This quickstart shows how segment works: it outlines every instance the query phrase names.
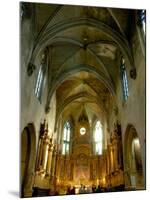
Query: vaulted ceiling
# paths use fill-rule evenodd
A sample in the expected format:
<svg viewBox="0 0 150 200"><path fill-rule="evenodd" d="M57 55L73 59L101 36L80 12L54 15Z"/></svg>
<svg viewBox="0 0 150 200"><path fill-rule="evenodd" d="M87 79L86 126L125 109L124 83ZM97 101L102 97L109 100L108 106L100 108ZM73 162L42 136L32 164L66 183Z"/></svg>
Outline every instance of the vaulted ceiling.
<svg viewBox="0 0 150 200"><path fill-rule="evenodd" d="M134 11L126 9L103 8L84 6L59 5L45 4L37 4L35 5L37 36L31 60L33 62L38 54L46 48L48 49L48 54L50 62L49 78L50 76L48 99L47 106L49 105L51 98L56 90L57 108L57 120L61 114L66 118L71 115L77 120L83 108L84 107L90 121L96 116L99 117L107 113L107 101L116 97L115 96L119 71L119 63L120 55L124 56L128 63L132 66L133 61L129 43L130 35L129 31L131 27Z"/></svg>

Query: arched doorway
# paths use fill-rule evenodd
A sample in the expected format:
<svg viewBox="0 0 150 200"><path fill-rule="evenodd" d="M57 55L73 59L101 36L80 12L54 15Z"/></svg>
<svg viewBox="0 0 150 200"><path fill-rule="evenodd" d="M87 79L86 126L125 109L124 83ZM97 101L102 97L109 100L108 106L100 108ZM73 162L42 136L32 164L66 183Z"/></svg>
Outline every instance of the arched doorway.
<svg viewBox="0 0 150 200"><path fill-rule="evenodd" d="M127 129L126 130L124 144L124 155L125 175L125 187L128 189L136 189L136 190L140 189L144 189L144 178L143 173L142 158L142 154L141 150L140 141L136 130L133 125L128 125Z"/></svg>
<svg viewBox="0 0 150 200"><path fill-rule="evenodd" d="M32 189L34 173L35 164L36 154L36 137L34 125L30 123L23 129L23 131L21 135L21 155L20 162L21 160L20 179L20 183L21 187L20 196L23 197L32 196Z"/></svg>

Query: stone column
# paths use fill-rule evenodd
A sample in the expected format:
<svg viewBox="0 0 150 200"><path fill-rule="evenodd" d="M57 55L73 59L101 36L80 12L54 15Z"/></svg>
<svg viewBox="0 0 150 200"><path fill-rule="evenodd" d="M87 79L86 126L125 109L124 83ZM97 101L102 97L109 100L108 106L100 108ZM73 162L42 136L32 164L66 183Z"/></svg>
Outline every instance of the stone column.
<svg viewBox="0 0 150 200"><path fill-rule="evenodd" d="M46 173L47 176L50 176L51 167L52 155L52 147L53 147L52 143L52 139L50 139L50 142L48 146L48 156L47 160Z"/></svg>

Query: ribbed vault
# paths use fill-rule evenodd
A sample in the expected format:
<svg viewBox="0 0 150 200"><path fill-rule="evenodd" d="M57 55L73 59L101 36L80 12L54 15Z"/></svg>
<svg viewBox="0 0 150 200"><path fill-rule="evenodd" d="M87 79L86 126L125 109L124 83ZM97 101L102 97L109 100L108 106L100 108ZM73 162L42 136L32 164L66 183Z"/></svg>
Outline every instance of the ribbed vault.
<svg viewBox="0 0 150 200"><path fill-rule="evenodd" d="M67 117L71 114L77 117L83 105L87 111L88 116L91 120L96 116L104 116L108 111L107 104L111 101L115 101L116 90L120 73L119 64L120 66L120 57L123 55L129 68L133 68L134 64L128 38L127 31L130 25L129 21L133 13L129 10L124 10L123 15L121 10L109 8L103 8L83 6L57 5L51 5L46 7L47 11L44 15L45 6L41 4L38 4L36 10L37 17L39 22L37 26L39 30L35 42L30 61L33 65L36 59L46 48L49 61L48 77L49 76L46 110L49 110L49 106L53 95L56 93L57 108L56 117L56 123L61 115Z"/></svg>

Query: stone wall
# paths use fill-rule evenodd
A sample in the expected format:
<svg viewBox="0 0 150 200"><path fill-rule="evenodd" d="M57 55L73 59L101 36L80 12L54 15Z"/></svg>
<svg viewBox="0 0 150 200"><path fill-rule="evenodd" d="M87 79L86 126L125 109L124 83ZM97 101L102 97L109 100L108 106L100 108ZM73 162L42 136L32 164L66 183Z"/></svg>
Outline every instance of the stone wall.
<svg viewBox="0 0 150 200"><path fill-rule="evenodd" d="M134 60L137 75L136 79L132 79L130 76L130 72L131 68L130 69L127 63L126 66L128 80L129 90L129 96L126 102L123 100L123 96L121 83L121 79L116 79L117 83L116 98L116 104L113 101L110 105L110 108L109 129L111 133L113 130L113 125L117 119L121 125L122 131L122 138L123 148L126 144L124 143L125 139L125 135L128 124L132 124L136 130L139 138L141 147L142 159L144 174L145 172L145 130L145 77L145 56L143 53L138 32L136 27L134 32L131 38L131 44ZM117 104L118 112L116 115L113 110L113 109L115 105ZM119 69L119 64L118 67Z"/></svg>

